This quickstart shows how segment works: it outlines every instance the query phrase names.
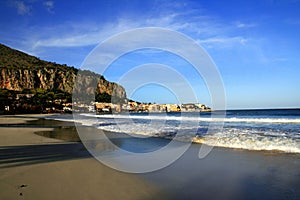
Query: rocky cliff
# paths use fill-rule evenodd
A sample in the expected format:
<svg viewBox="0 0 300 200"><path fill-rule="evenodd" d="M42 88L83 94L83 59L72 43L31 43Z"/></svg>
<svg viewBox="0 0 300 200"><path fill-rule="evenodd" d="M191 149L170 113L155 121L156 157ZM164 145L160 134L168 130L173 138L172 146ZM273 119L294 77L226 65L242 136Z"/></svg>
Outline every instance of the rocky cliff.
<svg viewBox="0 0 300 200"><path fill-rule="evenodd" d="M83 93L94 94L96 88L96 93L106 93L110 95L114 95L120 98L126 98L126 93L123 87L115 83L105 80L103 76L87 71L82 71L75 68L50 62L47 62L19 51L15 50L0 44L0 89L4 89L16 91L22 91L25 89L58 90L65 92L72 93L75 81L79 84L75 87Z"/></svg>

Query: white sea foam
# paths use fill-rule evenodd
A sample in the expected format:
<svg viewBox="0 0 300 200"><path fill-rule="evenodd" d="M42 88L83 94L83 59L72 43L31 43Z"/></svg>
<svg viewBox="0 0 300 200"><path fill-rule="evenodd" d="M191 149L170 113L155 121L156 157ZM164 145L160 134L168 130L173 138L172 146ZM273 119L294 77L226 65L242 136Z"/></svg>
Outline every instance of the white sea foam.
<svg viewBox="0 0 300 200"><path fill-rule="evenodd" d="M222 132L217 133L208 135L201 137L195 137L192 142L199 143L203 143L208 145L215 146L230 148L235 148L253 150L265 150L280 151L292 153L300 153L300 139L296 138L291 135L277 131L261 131L254 129L232 128L224 128Z"/></svg>
<svg viewBox="0 0 300 200"><path fill-rule="evenodd" d="M202 138L197 137L193 139L193 142L198 143L203 143L208 145L221 147L232 148L244 149L251 150L256 150L275 151L279 151L291 153L300 153L300 141L291 138L281 137L274 138L270 137L255 137L248 135L237 135L236 137L218 136L208 136L200 137Z"/></svg>
<svg viewBox="0 0 300 200"><path fill-rule="evenodd" d="M55 120L57 121L70 122L79 123L85 126L93 126L99 123L97 120L93 119L82 119L66 118L60 118L62 117L55 118L55 116L50 116L52 117L45 117L45 119Z"/></svg>
<svg viewBox="0 0 300 200"><path fill-rule="evenodd" d="M135 123L117 123L119 124L114 124L102 126L99 126L96 128L101 129L107 131L124 133L132 135L154 136L161 135L165 135L175 133L180 129L181 130L185 129L182 127L171 126L164 124L157 123L155 124Z"/></svg>
<svg viewBox="0 0 300 200"><path fill-rule="evenodd" d="M214 118L187 117L148 115L149 116L121 115L103 115L81 114L90 118L78 119L56 119L63 121L70 121L83 124L89 126L95 126L100 129L115 132L126 133L131 135L152 136L157 137L172 138L179 130L182 134L176 139L183 141L192 141L196 143L203 143L209 145L230 148L235 148L253 150L280 151L292 153L300 153L300 137L299 128L292 131L293 132L266 128L260 129L253 127L245 127L241 126L235 127L224 127L222 131L218 130L208 134L201 134L201 136L196 136L198 128L208 128L199 125L198 123L190 123L187 121L197 121L214 122L220 119ZM255 123L278 123L285 124L289 123L298 126L300 119L262 118L225 118L224 122ZM155 120L150 123L131 122L130 119ZM173 123L169 124L164 122L167 120L182 120L180 124Z"/></svg>
<svg viewBox="0 0 300 200"><path fill-rule="evenodd" d="M285 124L287 123L300 124L300 118L290 119L292 118L240 118L235 117L227 118L223 118L213 117L215 118L204 117L198 116L200 117L182 116L170 116L164 115L166 116L149 115L145 116L129 115L103 115L85 114L81 114L81 115L89 117L116 119L135 119L156 120L171 120L184 121L215 122L233 122L254 123L280 123Z"/></svg>
<svg viewBox="0 0 300 200"><path fill-rule="evenodd" d="M99 128L104 130L116 132L120 132L129 134L133 135L138 134L145 136L158 136L166 138L169 138L178 131L183 131L188 134L181 134L177 139L181 141L192 141L196 143L203 143L208 145L215 146L230 148L236 148L252 150L265 150L280 151L292 153L300 153L300 140L298 137L290 136L286 133L283 133L279 131L260 131L252 129L232 128L224 128L222 132L218 132L212 133L208 135L204 135L200 137L196 136L196 132L199 127L187 126L176 127L168 126L167 125L163 128L158 130L154 128L148 124L121 124L123 125L118 125L100 126Z"/></svg>

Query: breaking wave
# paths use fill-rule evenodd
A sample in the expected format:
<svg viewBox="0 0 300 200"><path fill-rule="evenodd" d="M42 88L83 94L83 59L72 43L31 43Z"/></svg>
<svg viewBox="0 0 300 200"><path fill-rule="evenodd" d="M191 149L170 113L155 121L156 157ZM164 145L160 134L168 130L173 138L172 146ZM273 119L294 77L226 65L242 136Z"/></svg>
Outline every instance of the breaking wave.
<svg viewBox="0 0 300 200"><path fill-rule="evenodd" d="M79 115L83 118L78 118L76 122L88 126L92 126L102 130L129 134L133 136L150 137L159 137L171 139L175 138L178 140L204 144L214 146L229 148L234 148L251 150L270 151L278 151L290 153L300 153L300 118L293 116L288 117L284 116L269 116L259 117L255 116L227 117L223 118L203 116L196 116L194 112L190 114L186 113L180 115L154 114L144 115L146 114L136 115L106 115L84 114ZM223 129L214 129L214 122L219 123L224 123ZM71 121L75 119L60 119L59 120ZM207 132L208 128L212 130Z"/></svg>

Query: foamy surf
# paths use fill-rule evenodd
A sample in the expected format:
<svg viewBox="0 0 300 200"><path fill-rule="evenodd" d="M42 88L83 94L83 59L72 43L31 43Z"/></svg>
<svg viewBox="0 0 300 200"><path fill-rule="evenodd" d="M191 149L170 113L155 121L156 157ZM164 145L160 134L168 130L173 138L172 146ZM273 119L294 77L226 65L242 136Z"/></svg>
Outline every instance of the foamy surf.
<svg viewBox="0 0 300 200"><path fill-rule="evenodd" d="M176 137L177 140L205 144L212 146L241 149L265 151L278 151L290 153L300 153L300 133L295 133L292 135L278 131L264 131L246 128L230 128L226 127L220 132L211 133L207 136L203 132L200 137L198 129L202 128L206 129L209 127L193 126L185 124L178 126L171 126L167 124L163 126L158 124L154 125L155 124L123 124L121 123L117 125L116 124L107 126L98 126L98 128L107 131L123 133L131 135L141 135L151 137L159 137L171 139L175 137L176 133L181 132L180 136ZM160 127L159 129L154 127Z"/></svg>
<svg viewBox="0 0 300 200"><path fill-rule="evenodd" d="M249 118L251 117L243 118L238 118L234 117L230 118L226 118L212 117L213 118L205 117L201 117L200 115L197 117L191 117L183 115L184 116L169 116L165 115L161 116L149 115L145 116L129 115L118 115L120 114L114 115L105 115L85 114L81 114L82 116L98 118L122 119L135 119L156 120L169 120L186 121L207 122L233 122L254 123L282 123L284 124L289 123L300 124L300 119L280 118Z"/></svg>
<svg viewBox="0 0 300 200"><path fill-rule="evenodd" d="M294 115L288 112L277 114L267 114L263 112L253 115L246 111L246 114L236 113L232 112L224 118L212 117L210 119L209 115L199 116L199 113L167 113L156 113L144 114L146 113L127 115L123 114L105 115L98 115L87 113L80 114L73 118L68 120L88 126L92 126L96 128L111 132L124 133L136 137L159 137L178 140L188 142L200 143L220 147L264 151L279 151L289 153L300 153L300 111L296 110ZM223 129L217 129L221 125L225 125Z"/></svg>
<svg viewBox="0 0 300 200"><path fill-rule="evenodd" d="M300 139L290 138L285 136L277 137L268 137L264 135L259 135L254 133L250 134L246 134L242 132L237 133L233 134L235 135L223 133L221 134L209 135L201 137L194 137L193 140L194 143L199 143L214 146L222 147L226 148L243 149L249 150L268 151L277 151L289 153L300 153Z"/></svg>

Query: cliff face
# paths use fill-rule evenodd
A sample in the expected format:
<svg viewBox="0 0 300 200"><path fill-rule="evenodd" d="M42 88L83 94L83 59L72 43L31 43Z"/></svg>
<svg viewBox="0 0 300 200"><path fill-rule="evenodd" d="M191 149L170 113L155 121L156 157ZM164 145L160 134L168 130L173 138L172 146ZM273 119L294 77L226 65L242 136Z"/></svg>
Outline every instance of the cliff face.
<svg viewBox="0 0 300 200"><path fill-rule="evenodd" d="M43 61L37 58L16 50L10 49L10 48L0 44L0 88L9 90L20 91L27 89L57 90L60 90L65 92L72 93L75 81L78 87L75 87L83 93L92 94L96 91L102 93L107 93L110 95L114 95L120 98L126 98L126 93L123 87L115 83L110 82L104 79L104 77L91 72L78 70L73 67L68 67L65 65L61 65L54 63Z"/></svg>
<svg viewBox="0 0 300 200"><path fill-rule="evenodd" d="M76 74L71 71L64 71L52 69L45 67L38 69L33 70L27 69L19 69L11 68L11 69L0 67L0 85L1 89L5 89L17 91L21 91L24 89L36 89L38 88L46 90L50 90L55 89L60 90L71 93L73 84L76 77Z"/></svg>
<svg viewBox="0 0 300 200"><path fill-rule="evenodd" d="M106 93L115 97L118 97L124 99L126 98L126 92L124 88L121 85L105 80L103 76L89 72L84 71L80 71L77 73L76 80L76 87L75 89L76 93L85 94L94 94L95 89L96 89L96 93ZM75 79L76 78L72 79L75 80Z"/></svg>

